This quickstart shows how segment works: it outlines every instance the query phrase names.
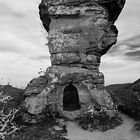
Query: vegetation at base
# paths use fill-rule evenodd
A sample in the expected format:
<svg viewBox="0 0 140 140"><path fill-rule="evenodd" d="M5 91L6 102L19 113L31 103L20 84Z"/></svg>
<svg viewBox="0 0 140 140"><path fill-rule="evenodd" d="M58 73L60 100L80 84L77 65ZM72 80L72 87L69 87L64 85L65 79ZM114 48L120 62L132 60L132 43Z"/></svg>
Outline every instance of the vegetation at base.
<svg viewBox="0 0 140 140"><path fill-rule="evenodd" d="M5 139L8 140L47 140L45 139L50 140L67 140L67 139L63 137L65 136L67 132L66 129L59 130L55 130L54 127L54 126L58 126L58 124L56 120L51 118L47 118L47 119L40 123L29 125L23 125L21 129L12 135L10 135Z"/></svg>
<svg viewBox="0 0 140 140"><path fill-rule="evenodd" d="M14 121L15 115L18 110L19 109L7 107L7 105L10 101L10 100L14 99L12 97L7 95L4 91L1 91L0 94L0 101L1 105L0 114L0 139L5 140L6 140L6 136L8 136L14 133L20 129Z"/></svg>
<svg viewBox="0 0 140 140"><path fill-rule="evenodd" d="M111 129L112 129L122 124L122 121L120 117L116 114L112 116L108 115L107 111L103 109L99 110L101 111L97 111L93 110L94 111L89 110L88 112L84 114L76 120L78 122L79 126L85 130L93 131L96 130L103 131L103 132L108 130Z"/></svg>
<svg viewBox="0 0 140 140"><path fill-rule="evenodd" d="M53 128L59 124L57 122L52 116L48 117L40 123L34 124L28 124L22 123L21 119L19 123L16 117L16 114L20 111L22 100L23 102L23 94L24 90L12 87L11 85L6 85L4 86L0 86L0 140L47 140L68 140L63 136L66 135L66 131L67 132L65 127L61 130L56 130Z"/></svg>
<svg viewBox="0 0 140 140"><path fill-rule="evenodd" d="M138 131L140 131L140 122L139 122L135 124L134 129Z"/></svg>

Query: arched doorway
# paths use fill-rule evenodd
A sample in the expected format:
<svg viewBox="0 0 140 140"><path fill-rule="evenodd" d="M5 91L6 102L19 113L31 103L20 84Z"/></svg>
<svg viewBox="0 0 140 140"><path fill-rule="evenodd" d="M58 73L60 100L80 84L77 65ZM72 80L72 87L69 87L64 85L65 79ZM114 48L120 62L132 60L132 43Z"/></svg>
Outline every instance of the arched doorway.
<svg viewBox="0 0 140 140"><path fill-rule="evenodd" d="M71 84L69 85L66 87L65 87L63 95L63 110L66 111L72 111L79 110L81 107L79 103L79 97L77 88Z"/></svg>

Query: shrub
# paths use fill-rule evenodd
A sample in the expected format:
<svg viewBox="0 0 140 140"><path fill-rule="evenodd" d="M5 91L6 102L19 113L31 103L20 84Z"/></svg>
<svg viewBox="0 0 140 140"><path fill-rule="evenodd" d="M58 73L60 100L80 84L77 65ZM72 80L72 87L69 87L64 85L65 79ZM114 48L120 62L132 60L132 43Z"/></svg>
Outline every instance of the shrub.
<svg viewBox="0 0 140 140"><path fill-rule="evenodd" d="M82 117L77 118L77 120L79 124L83 129L92 131L97 130L104 131L115 128L117 126L121 124L122 122L121 118L118 116L118 112L114 110L115 111L109 110L105 107L101 107L100 110L96 110L94 106L90 106L88 109L88 111L81 116Z"/></svg>
<svg viewBox="0 0 140 140"><path fill-rule="evenodd" d="M15 132L20 129L14 122L13 120L17 111L19 110L17 109L13 109L15 108L9 109L9 110L5 112L4 109L5 111L5 105L12 99L11 96L6 95L2 90L0 93L0 102L2 107L0 111L0 138L4 140L6 139L6 136L13 134Z"/></svg>

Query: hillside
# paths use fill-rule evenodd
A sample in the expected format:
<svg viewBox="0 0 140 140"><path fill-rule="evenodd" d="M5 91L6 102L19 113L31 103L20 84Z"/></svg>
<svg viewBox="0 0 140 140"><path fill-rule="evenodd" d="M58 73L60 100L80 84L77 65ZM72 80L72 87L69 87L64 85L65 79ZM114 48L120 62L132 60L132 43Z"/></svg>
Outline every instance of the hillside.
<svg viewBox="0 0 140 140"><path fill-rule="evenodd" d="M136 81L132 83L122 84L110 85L105 88L109 91L111 91L112 95L112 96L114 100L118 105L121 109L122 110L128 114L132 115L136 117L139 117L140 115L140 87L140 79L136 80Z"/></svg>
<svg viewBox="0 0 140 140"><path fill-rule="evenodd" d="M134 98L134 100L138 100L140 95L140 79L136 80L136 81L132 83L118 84L110 85L105 87L106 89L113 92L116 96L120 96L129 98L133 100Z"/></svg>
<svg viewBox="0 0 140 140"><path fill-rule="evenodd" d="M125 84L115 84L107 86L106 87L107 90L116 91L119 89L125 88L127 86L131 85L131 83L127 83Z"/></svg>
<svg viewBox="0 0 140 140"><path fill-rule="evenodd" d="M25 90L17 88L10 86L12 85L0 85L0 92L3 92L4 95L7 95L12 97L12 99L7 103L5 108L7 109L8 108L17 108L21 103L23 99L23 95L24 91ZM2 106L0 103L0 110Z"/></svg>
<svg viewBox="0 0 140 140"><path fill-rule="evenodd" d="M125 88L128 88L129 89L140 93L140 79L139 79L130 85Z"/></svg>

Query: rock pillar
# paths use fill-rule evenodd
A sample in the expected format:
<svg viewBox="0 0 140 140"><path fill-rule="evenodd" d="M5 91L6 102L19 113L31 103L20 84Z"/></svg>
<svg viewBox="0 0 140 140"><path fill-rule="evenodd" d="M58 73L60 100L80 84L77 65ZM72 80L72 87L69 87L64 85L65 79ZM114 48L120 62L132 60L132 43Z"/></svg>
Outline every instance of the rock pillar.
<svg viewBox="0 0 140 140"><path fill-rule="evenodd" d="M42 113L47 107L51 108L51 112L59 113L59 115L73 118L79 115L91 105L98 106L112 106L112 101L108 93L104 89L104 76L99 70L101 56L104 55L117 40L118 31L114 23L118 17L124 5L125 0L42 0L39 6L39 10L40 18L42 22L44 27L48 33L48 44L52 66L48 68L44 76L38 78L31 81L27 87L25 93L26 98L25 101L25 107L27 111L31 114L36 115ZM64 101L65 99L74 100L74 98L78 98L77 103L79 106L76 110L76 104L76 103L72 102L75 105L71 105L69 101ZM71 90L71 93L67 91L65 96L64 92L68 86L70 90L70 86L74 87L78 90ZM75 96L74 93L76 94L77 91L78 96ZM71 97L67 94L73 94ZM67 108L66 110L63 108Z"/></svg>

